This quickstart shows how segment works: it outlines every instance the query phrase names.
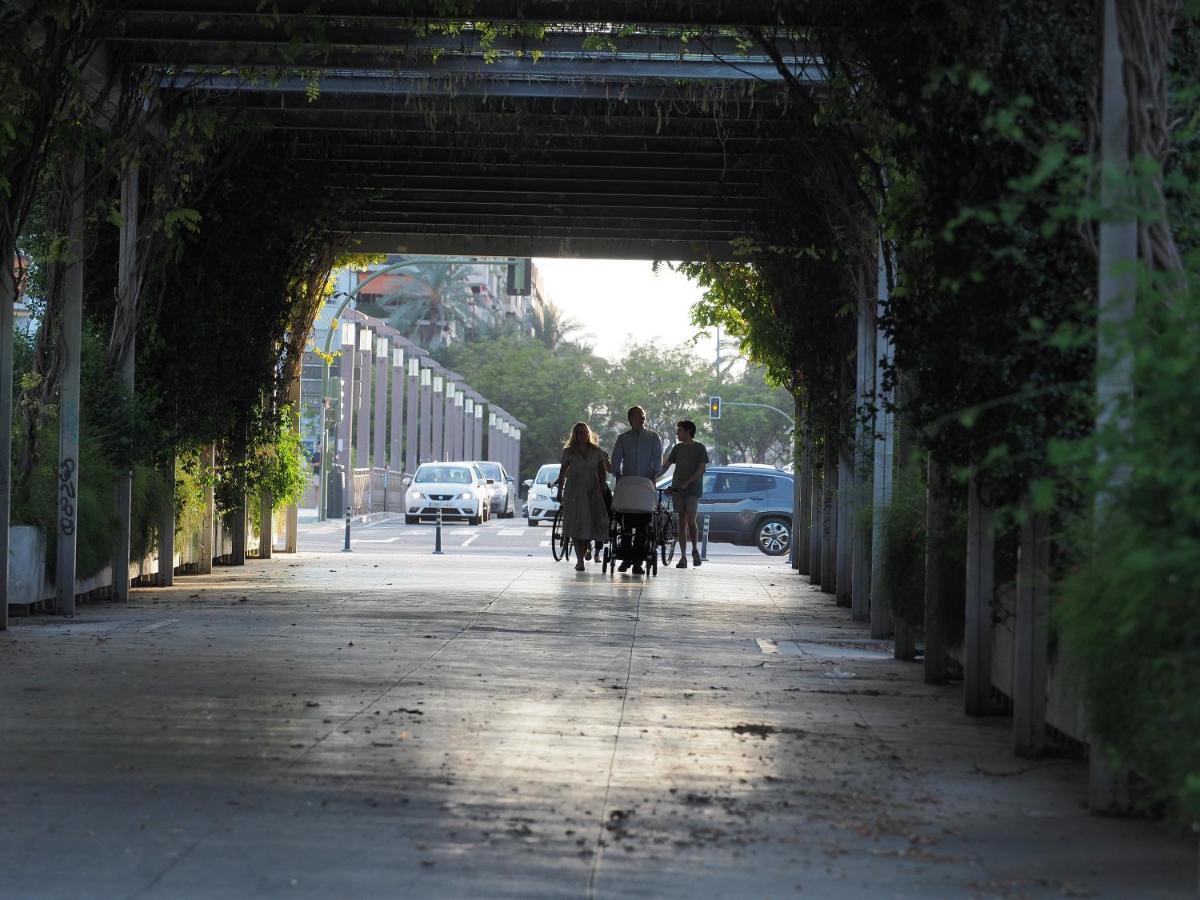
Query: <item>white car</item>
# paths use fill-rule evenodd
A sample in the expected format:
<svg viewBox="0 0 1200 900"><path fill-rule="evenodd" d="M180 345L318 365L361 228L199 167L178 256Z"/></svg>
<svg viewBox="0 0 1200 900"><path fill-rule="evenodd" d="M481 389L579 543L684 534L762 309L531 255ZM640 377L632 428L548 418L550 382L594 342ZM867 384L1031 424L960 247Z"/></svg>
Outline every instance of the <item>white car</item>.
<svg viewBox="0 0 1200 900"><path fill-rule="evenodd" d="M409 524L436 519L440 509L443 519L463 519L471 525L480 525L489 516L490 493L485 479L476 467L468 463L425 463L418 467L407 488L405 500L405 521Z"/></svg>
<svg viewBox="0 0 1200 900"><path fill-rule="evenodd" d="M554 498L558 490L550 484L558 479L560 464L554 463L541 466L534 479L522 482L529 490L526 502L526 513L528 526L537 526L542 519L552 520L560 504Z"/></svg>

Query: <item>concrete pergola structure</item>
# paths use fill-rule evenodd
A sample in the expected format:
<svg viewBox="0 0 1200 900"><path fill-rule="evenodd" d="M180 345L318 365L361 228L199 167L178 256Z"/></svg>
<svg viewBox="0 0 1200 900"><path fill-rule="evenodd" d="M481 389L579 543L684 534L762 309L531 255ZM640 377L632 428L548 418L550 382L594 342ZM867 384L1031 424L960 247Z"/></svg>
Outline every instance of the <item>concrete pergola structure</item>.
<svg viewBox="0 0 1200 900"><path fill-rule="evenodd" d="M164 91L184 72L191 91L266 127L287 133L296 158L318 161L337 175L336 188L369 197L346 228L362 250L378 252L670 259L729 258L731 245L767 206L767 176L803 133L787 106L786 81L821 87L824 72L802 45L778 60L757 54L713 26L802 27L821 23L789 20L789 8L770 0L700 3L689 0L584 0L577 2L477 0L470 5L473 22L513 25L496 31L475 27L442 28L445 3L417 0L390 14L371 0L276 1L268 14L239 0L132 0L114 13L106 58L122 63L164 66ZM847 590L854 615L870 618L876 634L887 634L886 591L877 560L860 556L862 538L846 524L857 514L844 496L835 505L844 540L822 518L822 497L797 495L796 566L842 594ZM1017 617L1014 744L1019 753L1036 753L1045 741L1048 604L1044 530L1032 516L1023 541ZM987 499L972 485L967 576L966 709L979 713L988 682L992 582L991 513ZM1129 126L1113 0L1104 0L1102 134L1104 163L1126 168ZM1118 271L1137 254L1135 223L1120 221L1101 225L1100 300L1102 322L1119 325L1131 318L1133 291ZM881 411L874 422L874 446L845 460L861 495L871 496L875 523L891 499L892 420ZM876 293L859 305L857 396L884 400L879 363L891 354L875 313L888 299L885 277ZM74 461L77 447L78 332L82 266L72 266L66 293L63 463ZM504 410L488 405L488 454L518 472L520 424ZM445 375L422 357L417 366L419 414L428 410L437 435ZM1098 383L1101 421L1113 417L1116 401L1130 393L1130 366L1117 359ZM59 529L59 594L64 608L72 609L73 538ZM0 372L0 456L6 460L11 380ZM0 343L11 344L12 314L4 303ZM911 653L911 639L896 630L896 654ZM1102 340L1098 355L1109 362L1119 351ZM250 79L248 72L266 67L280 77ZM679 36L690 30L712 36L684 44ZM6 472L0 486L5 523L9 483ZM548 29L535 39L520 36L541 23ZM801 459L799 486L815 461ZM77 476L71 471L62 489L75 493ZM123 211L126 232L136 220L132 207ZM82 237L82 212L71 239Z"/></svg>
<svg viewBox="0 0 1200 900"><path fill-rule="evenodd" d="M777 4L754 0L738 3L649 2L523 3L473 3L472 19L499 26L499 37L482 24L446 30L441 3L415 1L396 13L368 0L336 0L315 5L283 0L274 19L233 0L200 4L187 0L132 0L111 38L116 53L136 64L167 65L198 94L288 135L297 158L316 160L336 174L338 188L373 195L347 227L369 252L681 259L730 256L730 245L764 204L763 178L796 135L777 62L730 36L680 41L682 30L718 24L780 25ZM792 77L819 84L824 75L802 46L782 61ZM547 33L535 39L505 34L504 25L546 23ZM298 73L248 81L245 70L267 65ZM319 36L309 47L295 37L298 27Z"/></svg>

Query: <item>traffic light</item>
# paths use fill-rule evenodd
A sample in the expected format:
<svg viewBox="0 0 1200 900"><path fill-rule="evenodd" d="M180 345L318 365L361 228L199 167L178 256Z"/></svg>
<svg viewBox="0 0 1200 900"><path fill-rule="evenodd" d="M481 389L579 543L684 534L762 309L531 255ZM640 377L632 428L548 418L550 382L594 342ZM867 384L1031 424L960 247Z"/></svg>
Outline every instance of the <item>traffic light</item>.
<svg viewBox="0 0 1200 900"><path fill-rule="evenodd" d="M716 420L721 418L721 400L720 396L710 396L709 415L710 419Z"/></svg>
<svg viewBox="0 0 1200 900"><path fill-rule="evenodd" d="M506 291L507 295L529 296L531 292L531 259L523 258L507 265L506 282Z"/></svg>

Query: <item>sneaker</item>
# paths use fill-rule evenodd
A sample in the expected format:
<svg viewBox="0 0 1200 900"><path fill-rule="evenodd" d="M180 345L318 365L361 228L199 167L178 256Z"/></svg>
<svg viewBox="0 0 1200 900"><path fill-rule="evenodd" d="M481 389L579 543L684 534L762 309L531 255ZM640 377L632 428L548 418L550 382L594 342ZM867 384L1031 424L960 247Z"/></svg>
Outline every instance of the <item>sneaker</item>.
<svg viewBox="0 0 1200 900"><path fill-rule="evenodd" d="M629 561L622 561L618 567L617 572L624 572L628 570L631 564Z"/></svg>
<svg viewBox="0 0 1200 900"><path fill-rule="evenodd" d="M687 569L687 564L686 557L682 557L679 561L675 566L675 568L680 569Z"/></svg>
<svg viewBox="0 0 1200 900"><path fill-rule="evenodd" d="M590 544L585 548L584 560L591 560L592 556L592 548Z"/></svg>
<svg viewBox="0 0 1200 900"><path fill-rule="evenodd" d="M699 567L702 562L700 554L697 550L693 549L692 554L693 566Z"/></svg>
<svg viewBox="0 0 1200 900"><path fill-rule="evenodd" d="M643 575L644 571L641 565L635 565L633 568L633 575Z"/></svg>

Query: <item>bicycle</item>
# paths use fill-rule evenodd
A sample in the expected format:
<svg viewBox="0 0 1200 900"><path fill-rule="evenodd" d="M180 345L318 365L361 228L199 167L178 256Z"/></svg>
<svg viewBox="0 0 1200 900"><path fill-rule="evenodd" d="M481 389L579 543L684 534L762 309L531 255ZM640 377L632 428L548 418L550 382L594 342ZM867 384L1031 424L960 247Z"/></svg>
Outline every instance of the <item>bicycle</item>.
<svg viewBox="0 0 1200 900"><path fill-rule="evenodd" d="M565 533L563 526L563 510L561 506L555 513L552 526L551 543L550 541L552 555L555 561L559 561L569 558L572 552L572 541Z"/></svg>
<svg viewBox="0 0 1200 900"><path fill-rule="evenodd" d="M670 564L674 557L677 541L677 521L674 513L672 493L668 490L659 490L659 502L654 514L656 525L655 532L659 548L659 553L664 566Z"/></svg>

